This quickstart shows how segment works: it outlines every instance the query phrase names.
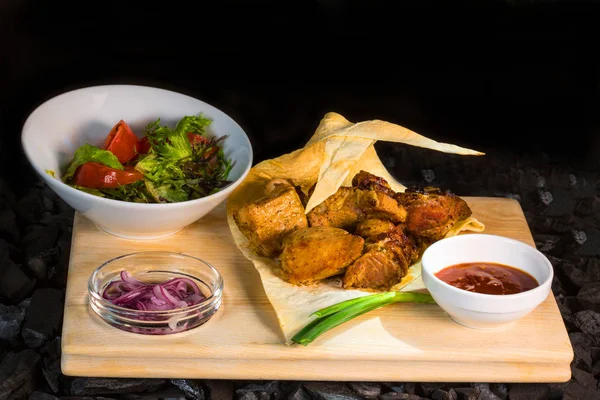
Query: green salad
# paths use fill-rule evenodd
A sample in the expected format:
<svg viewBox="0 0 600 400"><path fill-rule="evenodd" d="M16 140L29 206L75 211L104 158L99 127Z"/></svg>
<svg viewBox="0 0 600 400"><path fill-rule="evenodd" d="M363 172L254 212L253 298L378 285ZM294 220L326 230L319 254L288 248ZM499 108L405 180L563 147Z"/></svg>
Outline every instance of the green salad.
<svg viewBox="0 0 600 400"><path fill-rule="evenodd" d="M213 137L207 135L206 128L212 121L202 116L184 116L174 128L160 125L160 118L145 127L144 136L140 140L125 121L121 120L112 128L101 147L86 144L77 149L62 178L63 182L75 188L97 196L124 201L144 203L173 203L201 198L217 192L229 184L228 176L233 165L231 161L225 157L222 145L227 136ZM47 172L54 175L52 171Z"/></svg>

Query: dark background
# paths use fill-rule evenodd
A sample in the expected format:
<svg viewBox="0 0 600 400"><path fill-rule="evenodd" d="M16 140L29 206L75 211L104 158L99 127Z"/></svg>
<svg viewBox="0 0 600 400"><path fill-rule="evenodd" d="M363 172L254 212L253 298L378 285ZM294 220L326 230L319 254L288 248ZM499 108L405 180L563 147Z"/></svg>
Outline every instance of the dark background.
<svg viewBox="0 0 600 400"><path fill-rule="evenodd" d="M253 1L182 2L100 1L79 2L10 0L0 2L0 100L3 172L9 181L22 179L15 164L28 168L18 147L21 126L28 114L40 103L61 92L87 85L125 83L157 86L186 93L217 106L237 120L252 138L257 162L301 146L327 111L337 111L352 121L379 118L400 124L432 138L481 150L496 149L515 152L544 151L553 160L569 162L588 169L597 169L600 155L600 70L598 65L600 8L597 2L561 1L414 1L398 2L321 0L267 2Z"/></svg>

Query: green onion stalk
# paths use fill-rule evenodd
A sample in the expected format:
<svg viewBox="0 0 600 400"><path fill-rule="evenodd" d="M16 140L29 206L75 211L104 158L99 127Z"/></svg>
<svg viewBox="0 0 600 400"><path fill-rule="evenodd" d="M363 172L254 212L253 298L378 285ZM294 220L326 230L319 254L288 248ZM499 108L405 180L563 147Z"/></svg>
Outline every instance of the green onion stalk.
<svg viewBox="0 0 600 400"><path fill-rule="evenodd" d="M311 343L317 338L326 332L356 317L376 309L392 303L408 302L434 304L435 302L430 294L413 292L385 292L347 300L319 310L310 315L317 318L308 324L292 337L292 342L306 346Z"/></svg>

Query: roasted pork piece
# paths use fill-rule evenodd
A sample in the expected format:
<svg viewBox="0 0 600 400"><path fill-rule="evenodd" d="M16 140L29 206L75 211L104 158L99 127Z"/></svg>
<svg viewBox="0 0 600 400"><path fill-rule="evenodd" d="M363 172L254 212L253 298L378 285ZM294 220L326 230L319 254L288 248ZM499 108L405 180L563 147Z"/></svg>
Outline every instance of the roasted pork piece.
<svg viewBox="0 0 600 400"><path fill-rule="evenodd" d="M406 215L406 210L392 197L380 191L374 190L364 190L353 187L340 187L337 191L323 202L311 210L307 215L308 221L310 226L330 226L348 230L353 232L359 222L368 218L378 218L388 220L394 223L404 222Z"/></svg>
<svg viewBox="0 0 600 400"><path fill-rule="evenodd" d="M445 237L449 230L458 222L471 216L472 211L464 200L448 191L443 191L437 188L428 187L424 188L408 188L405 192L397 193L394 198L407 209L408 215L404 224L407 232L415 236L432 243Z"/></svg>
<svg viewBox="0 0 600 400"><path fill-rule="evenodd" d="M294 186L289 182L282 180L275 180L266 185L266 196L258 200L247 204L234 213L233 217L240 230L248 239L251 250L260 256L275 257L280 254L283 239L291 232L308 226L304 208Z"/></svg>
<svg viewBox="0 0 600 400"><path fill-rule="evenodd" d="M407 273L409 266L416 262L420 256L420 247L418 243L404 232L402 226L398 226L388 232L379 234L376 241L366 243L365 248L365 253L346 269L343 279L344 287L380 289L386 289L400 282Z"/></svg>
<svg viewBox="0 0 600 400"><path fill-rule="evenodd" d="M298 285L309 284L339 274L362 254L364 242L363 238L353 235L342 229L331 227L311 227L295 231L286 236L283 242L283 250L279 257L281 267L284 277L288 282Z"/></svg>
<svg viewBox="0 0 600 400"><path fill-rule="evenodd" d="M354 176L352 180L352 186L360 189L367 190L374 190L382 192L393 198L396 193L391 188L388 182L383 178L377 176L368 172L362 170Z"/></svg>
<svg viewBox="0 0 600 400"><path fill-rule="evenodd" d="M376 240L379 235L388 233L390 231L395 228L395 224L390 221L381 219L367 219L359 222L356 228L355 234L364 238L368 240Z"/></svg>

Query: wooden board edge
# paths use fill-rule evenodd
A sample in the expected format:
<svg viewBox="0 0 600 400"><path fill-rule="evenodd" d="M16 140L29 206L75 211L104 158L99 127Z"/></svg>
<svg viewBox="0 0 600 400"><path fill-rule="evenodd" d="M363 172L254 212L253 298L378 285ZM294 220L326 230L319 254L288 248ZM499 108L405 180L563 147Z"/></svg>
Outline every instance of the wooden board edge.
<svg viewBox="0 0 600 400"><path fill-rule="evenodd" d="M179 359L160 359L146 358L142 360L63 355L61 362L62 373L67 376L75 376L119 378L206 379L283 380L306 381L371 381L375 382L394 381L433 382L470 382L474 381L496 383L565 383L571 378L570 363L465 363L413 362L394 361L390 362L362 362L355 368L347 369L347 362L331 361L316 362L309 360L302 361L288 360L256 364L256 360L234 360L222 359L198 360L192 365L186 365Z"/></svg>

